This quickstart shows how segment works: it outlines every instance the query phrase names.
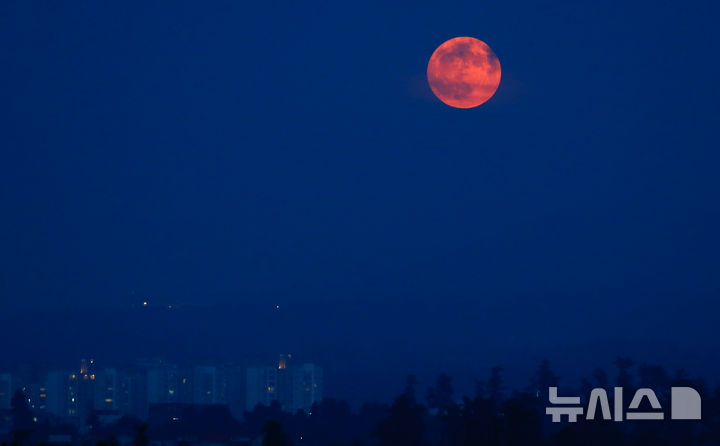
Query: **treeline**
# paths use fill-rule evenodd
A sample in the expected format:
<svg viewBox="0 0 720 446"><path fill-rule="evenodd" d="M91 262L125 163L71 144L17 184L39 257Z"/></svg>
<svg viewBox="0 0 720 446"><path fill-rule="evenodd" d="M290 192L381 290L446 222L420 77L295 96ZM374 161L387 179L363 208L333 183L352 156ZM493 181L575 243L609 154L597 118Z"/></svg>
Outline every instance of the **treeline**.
<svg viewBox="0 0 720 446"><path fill-rule="evenodd" d="M585 446L664 445L720 445L720 388L711 389L703 379L690 379L684 371L668 372L662 367L645 363L637 364L630 358L618 357L614 364L615 373L611 375L599 367L577 387L563 386L546 360L542 362L525 389L510 391L505 387L501 366L492 367L488 378L477 382L474 396L455 396L451 378L441 373L435 384L421 392L414 377L408 377L404 391L396 397L391 405L367 404L354 413L346 402L328 399L314 406L311 413L285 414L277 407L259 407L246 415L247 427L254 432L265 432L263 446L420 446L581 445ZM611 398L613 386L624 387L626 409L637 388L652 388L665 412L664 420L630 421L618 422L597 416L592 421L580 416L577 422L552 423L544 409L552 406L548 400L548 387L559 387L560 395L580 396L585 409L592 388L606 388ZM692 387L702 395L702 421L670 420L669 390L673 387Z"/></svg>
<svg viewBox="0 0 720 446"><path fill-rule="evenodd" d="M73 443L83 445L124 445L213 443L218 444L247 444L269 446L447 446L570 445L597 446L720 445L720 388L712 389L703 379L691 379L682 371L670 373L660 366L636 363L629 358L619 357L611 373L599 368L573 388L560 382L547 361L542 362L525 388L511 391L505 385L501 366L492 367L486 379L477 381L473 396L456 395L450 375L441 374L432 386L421 390L413 376L408 377L403 390L390 404L368 403L354 411L346 401L327 399L313 405L309 414L301 411L294 414L283 412L277 401L269 406L258 405L240 420L233 419L226 406L191 406L172 419L150 419L144 422L125 416L112 425L102 425L92 414L86 425L91 426L87 434L73 437ZM612 387L623 387L625 410L637 388L652 388L666 415L663 420L617 422L597 415L593 421L580 416L576 422L553 423L545 408L552 406L548 399L548 388L558 387L560 396L579 396L585 409L592 388L606 388L613 408ZM670 392L671 387L693 387L702 397L702 421L670 420ZM22 396L14 398L16 430L11 442L17 446L42 443L42 427L32 423L33 414L24 405ZM650 403L646 400L640 410L651 410Z"/></svg>

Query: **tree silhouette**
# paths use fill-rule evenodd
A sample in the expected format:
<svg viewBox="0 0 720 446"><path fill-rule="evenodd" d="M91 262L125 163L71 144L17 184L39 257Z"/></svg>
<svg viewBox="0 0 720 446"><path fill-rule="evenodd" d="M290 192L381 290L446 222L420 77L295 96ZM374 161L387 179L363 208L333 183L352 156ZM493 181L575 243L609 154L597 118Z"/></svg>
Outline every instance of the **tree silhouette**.
<svg viewBox="0 0 720 446"><path fill-rule="evenodd" d="M601 368L599 367L594 370L593 374L593 378L597 387L605 389L609 386L608 374Z"/></svg>
<svg viewBox="0 0 720 446"><path fill-rule="evenodd" d="M670 377L666 370L660 366L643 363L638 366L639 386L653 389L658 395L666 393L669 389Z"/></svg>
<svg viewBox="0 0 720 446"><path fill-rule="evenodd" d="M134 446L145 446L149 444L149 441L146 433L148 426L147 424L141 424L134 427L135 433L136 431L135 437L133 443Z"/></svg>
<svg viewBox="0 0 720 446"><path fill-rule="evenodd" d="M91 427L90 428L94 431L96 431L100 425L100 421L99 418L95 412L91 412L86 421L86 425Z"/></svg>
<svg viewBox="0 0 720 446"><path fill-rule="evenodd" d="M291 423L291 414L282 411L282 408L279 402L276 400L271 402L269 406L261 404L257 404L252 411L244 413L246 428L251 432L262 432L265 427L268 420L272 420L277 422L282 425L287 426Z"/></svg>
<svg viewBox="0 0 720 446"><path fill-rule="evenodd" d="M264 437L262 443L263 446L289 446L290 444L281 424L273 420L268 420L265 424L263 429Z"/></svg>
<svg viewBox="0 0 720 446"><path fill-rule="evenodd" d="M627 357L617 357L614 363L618 369L618 374L616 380L616 385L628 389L632 389L633 385L633 377L629 370L636 364L631 358Z"/></svg>
<svg viewBox="0 0 720 446"><path fill-rule="evenodd" d="M489 378L486 387L487 397L493 402L497 404L502 400L505 392L505 388L504 381L502 377L502 366L498 365L494 365L491 369Z"/></svg>
<svg viewBox="0 0 720 446"><path fill-rule="evenodd" d="M347 444L363 435L359 431L358 421L353 415L351 407L347 402L334 399L326 398L312 406L311 416L304 416L296 420L296 425L303 427L298 427L299 433L303 437L302 444L307 445L328 445L334 443Z"/></svg>
<svg viewBox="0 0 720 446"><path fill-rule="evenodd" d="M514 445L521 446L542 444L542 413L535 407L535 402L529 400L525 397L514 397L507 400L502 407L502 412L501 425L501 429L504 445Z"/></svg>
<svg viewBox="0 0 720 446"><path fill-rule="evenodd" d="M536 372L535 378L533 379L530 393L544 401L546 401L548 397L548 391L549 387L558 387L558 378L552 371L548 360L542 360Z"/></svg>
<svg viewBox="0 0 720 446"><path fill-rule="evenodd" d="M376 436L381 446L422 446L426 445L425 436L425 427L423 419L424 409L415 399L414 387L416 382L415 377L411 375L408 378L406 387L404 393L395 399L394 404L390 407L388 417L380 422L376 432Z"/></svg>
<svg viewBox="0 0 720 446"><path fill-rule="evenodd" d="M415 400L416 396L416 390L417 380L416 376L411 374L407 376L406 380L406 384L404 392L408 397L414 400Z"/></svg>
<svg viewBox="0 0 720 446"><path fill-rule="evenodd" d="M24 391L20 390L17 390L11 399L11 407L14 420L13 424L14 440L14 445L21 445L28 444L34 427L33 417L32 412L28 404L28 398Z"/></svg>
<svg viewBox="0 0 720 446"><path fill-rule="evenodd" d="M447 410L453 403L453 392L452 381L449 375L443 373L438 376L435 387L428 387L426 400L428 408L433 409L438 409L441 411Z"/></svg>
<svg viewBox="0 0 720 446"><path fill-rule="evenodd" d="M116 438L112 436L106 440L98 440L96 444L96 446L120 446L120 444Z"/></svg>
<svg viewBox="0 0 720 446"><path fill-rule="evenodd" d="M462 404L452 406L442 420L449 446L493 445L498 434L496 413L492 401L481 396L472 399L464 398Z"/></svg>

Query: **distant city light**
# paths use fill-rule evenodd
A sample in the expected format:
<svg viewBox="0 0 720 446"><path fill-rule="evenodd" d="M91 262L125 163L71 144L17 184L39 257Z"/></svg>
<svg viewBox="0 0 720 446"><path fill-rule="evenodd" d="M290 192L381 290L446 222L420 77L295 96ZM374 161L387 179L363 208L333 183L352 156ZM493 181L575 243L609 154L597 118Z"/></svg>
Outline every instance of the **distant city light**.
<svg viewBox="0 0 720 446"><path fill-rule="evenodd" d="M146 302L145 300L143 303L143 307L144 305L146 307L148 304L147 300Z"/></svg>
<svg viewBox="0 0 720 446"><path fill-rule="evenodd" d="M218 392L219 385L234 388L240 384L251 392L245 396L244 407L251 408L263 401L281 401L283 410L293 414L300 410L308 413L314 403L322 399L322 370L313 364L293 365L290 360L291 354L285 353L279 355L281 366L277 371L278 362L243 369L213 363L202 366L169 364L159 361L141 362L140 368L89 370L92 359L81 359L82 373L47 370L47 384L38 384L38 388L21 385L26 393L23 399L32 411L28 420L37 415L38 423L55 423L38 414L47 412L51 416L83 418L97 410L112 409L113 413L134 415L141 413L151 404L179 402L177 398L190 404L232 404L225 392ZM9 386L9 374L1 373L0 378L0 403L9 399L3 386ZM139 388L133 384L140 378L148 384ZM189 394L185 389L189 384L192 390ZM195 377L188 377L187 373L196 373ZM171 412L167 417L168 422L173 416ZM179 422L183 417L178 417L174 422ZM62 404L46 404L54 401ZM31 390L39 392L30 395Z"/></svg>

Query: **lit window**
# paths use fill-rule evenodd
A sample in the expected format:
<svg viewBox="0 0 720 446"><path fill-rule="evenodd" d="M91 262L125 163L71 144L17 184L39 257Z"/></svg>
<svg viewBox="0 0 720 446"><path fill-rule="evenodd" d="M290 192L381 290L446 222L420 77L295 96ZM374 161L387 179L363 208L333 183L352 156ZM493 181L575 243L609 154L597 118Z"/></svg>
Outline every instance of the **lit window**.
<svg viewBox="0 0 720 446"><path fill-rule="evenodd" d="M112 398L106 398L105 401L107 403L112 403Z"/></svg>

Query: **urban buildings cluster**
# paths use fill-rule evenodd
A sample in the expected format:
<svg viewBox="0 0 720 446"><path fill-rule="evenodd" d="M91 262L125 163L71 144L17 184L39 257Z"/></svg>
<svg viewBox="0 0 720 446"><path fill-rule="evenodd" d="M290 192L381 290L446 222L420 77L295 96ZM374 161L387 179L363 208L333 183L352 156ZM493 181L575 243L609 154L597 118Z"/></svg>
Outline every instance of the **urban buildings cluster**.
<svg viewBox="0 0 720 446"><path fill-rule="evenodd" d="M84 423L91 414L119 417L126 414L146 420L151 404L227 405L233 415L239 418L245 410L250 411L258 404L270 405L275 400L287 412L309 411L314 402L321 401L323 394L323 368L311 363L293 364L291 355L282 355L275 364L249 367L222 365L205 365L181 366L160 360L139 361L131 367L122 368L104 367L92 359L83 359L75 370L24 371L12 373L0 373L0 410L10 410L14 394L21 390L35 416L52 418L77 425Z"/></svg>

